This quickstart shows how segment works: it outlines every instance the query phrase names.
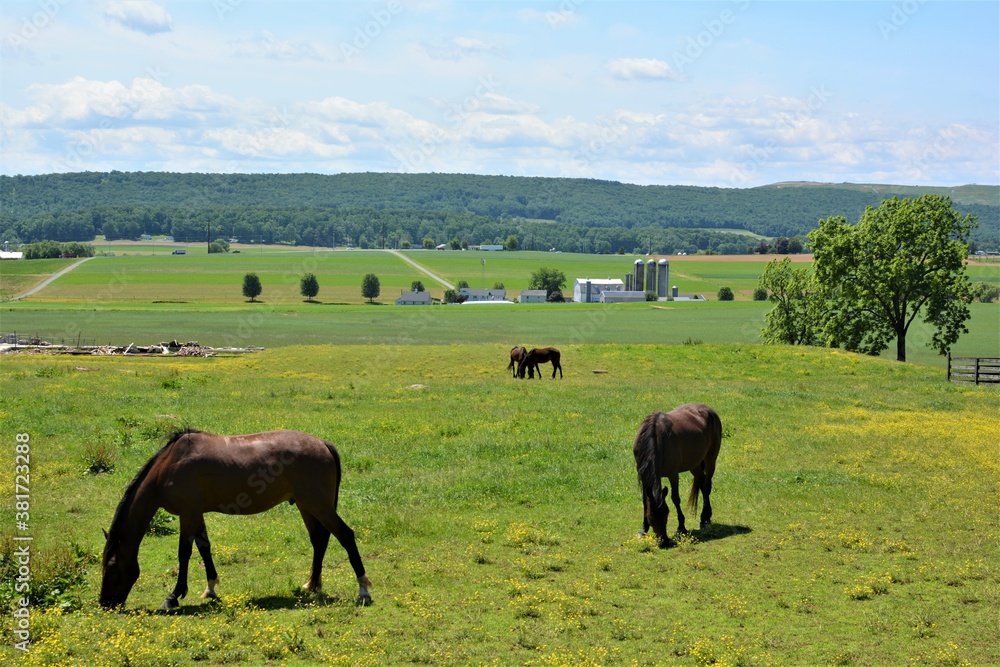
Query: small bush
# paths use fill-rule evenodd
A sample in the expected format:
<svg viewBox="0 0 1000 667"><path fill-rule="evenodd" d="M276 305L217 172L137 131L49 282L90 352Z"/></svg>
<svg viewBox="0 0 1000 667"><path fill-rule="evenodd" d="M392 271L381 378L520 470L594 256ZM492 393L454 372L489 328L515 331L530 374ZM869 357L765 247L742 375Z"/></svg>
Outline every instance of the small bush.
<svg viewBox="0 0 1000 667"><path fill-rule="evenodd" d="M979 282L973 286L972 295L975 300L984 303L990 303L1000 297L1000 287L986 282Z"/></svg>
<svg viewBox="0 0 1000 667"><path fill-rule="evenodd" d="M86 549L74 542L49 550L37 552L32 548L30 589L26 592L16 590L15 585L20 565L15 554L15 541L9 536L0 541L0 609L10 610L14 600L27 595L32 608L58 607L67 611L81 608L83 601L81 593L87 574L87 567L94 559Z"/></svg>
<svg viewBox="0 0 1000 667"><path fill-rule="evenodd" d="M731 288L726 286L719 289L717 296L719 301L730 301L734 300L734 294Z"/></svg>
<svg viewBox="0 0 1000 667"><path fill-rule="evenodd" d="M645 300L648 302L659 300L658 299L656 292L650 291L645 291Z"/></svg>
<svg viewBox="0 0 1000 667"><path fill-rule="evenodd" d="M98 443L88 442L85 447L83 457L85 465L85 469L84 474L96 475L104 473L113 473L117 462L118 454L114 447L106 443Z"/></svg>
<svg viewBox="0 0 1000 667"><path fill-rule="evenodd" d="M753 301L766 301L768 298L768 293L766 289L762 288L756 288L753 293Z"/></svg>
<svg viewBox="0 0 1000 667"><path fill-rule="evenodd" d="M177 533L177 529L170 525L174 521L176 517L168 513L163 508L158 508L154 516L146 530L146 534L152 536L165 536Z"/></svg>

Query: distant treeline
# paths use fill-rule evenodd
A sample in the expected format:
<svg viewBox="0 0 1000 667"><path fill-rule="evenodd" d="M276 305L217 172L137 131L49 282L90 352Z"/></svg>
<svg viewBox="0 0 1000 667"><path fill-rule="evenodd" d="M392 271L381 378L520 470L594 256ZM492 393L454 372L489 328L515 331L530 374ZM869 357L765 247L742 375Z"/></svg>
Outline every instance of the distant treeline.
<svg viewBox="0 0 1000 667"><path fill-rule="evenodd" d="M208 234L247 241L325 246L331 245L382 246L408 242L418 247L426 238L442 244L456 239L469 244L504 242L510 234L519 237L520 248L594 252L648 250L663 253L709 249L724 253L744 252L757 243L751 238L717 230L744 230L768 237L804 237L823 218L839 214L855 222L867 206L876 206L891 194L832 186L732 189L683 186L640 186L598 180L441 174L232 174L228 175L145 172L84 173L0 177L0 239L30 242L41 240L88 241L101 232L108 238L137 238L142 234L169 234L179 241L203 241ZM981 225L972 239L979 247L1000 247L1000 205L956 204L956 209L976 215Z"/></svg>

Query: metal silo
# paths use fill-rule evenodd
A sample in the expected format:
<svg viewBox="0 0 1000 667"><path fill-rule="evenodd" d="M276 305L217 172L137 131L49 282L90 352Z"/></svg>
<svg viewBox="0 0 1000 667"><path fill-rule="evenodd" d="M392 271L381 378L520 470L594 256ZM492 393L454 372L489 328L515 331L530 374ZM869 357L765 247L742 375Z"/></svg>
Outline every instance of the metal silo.
<svg viewBox="0 0 1000 667"><path fill-rule="evenodd" d="M650 259L646 266L646 291L656 292L656 260Z"/></svg>
<svg viewBox="0 0 1000 667"><path fill-rule="evenodd" d="M658 261L657 288L657 296L662 298L667 296L668 291L669 269L669 261L662 259Z"/></svg>
<svg viewBox="0 0 1000 667"><path fill-rule="evenodd" d="M634 272L633 287L635 291L644 291L644 264L642 259L636 259L634 265Z"/></svg>
<svg viewBox="0 0 1000 667"><path fill-rule="evenodd" d="M632 291L633 276L630 272L625 275L625 287L626 291Z"/></svg>

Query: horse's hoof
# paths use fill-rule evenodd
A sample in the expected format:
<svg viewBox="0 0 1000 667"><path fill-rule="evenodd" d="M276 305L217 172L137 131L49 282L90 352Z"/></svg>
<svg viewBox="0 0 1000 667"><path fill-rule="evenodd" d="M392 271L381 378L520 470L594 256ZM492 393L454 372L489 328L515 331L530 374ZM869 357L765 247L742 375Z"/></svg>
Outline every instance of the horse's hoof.
<svg viewBox="0 0 1000 667"><path fill-rule="evenodd" d="M163 603L160 608L161 611L168 611L175 608L179 607L179 602L174 598L167 598Z"/></svg>
<svg viewBox="0 0 1000 667"><path fill-rule="evenodd" d="M373 603L372 597L367 594L359 595L356 601L356 605L364 607L367 606L371 606Z"/></svg>
<svg viewBox="0 0 1000 667"><path fill-rule="evenodd" d="M219 599L218 594L213 591L207 590L201 594L201 599L211 599L215 600Z"/></svg>
<svg viewBox="0 0 1000 667"><path fill-rule="evenodd" d="M699 530L704 531L710 529L712 525L710 521L704 521L706 522L701 522L699 529Z"/></svg>

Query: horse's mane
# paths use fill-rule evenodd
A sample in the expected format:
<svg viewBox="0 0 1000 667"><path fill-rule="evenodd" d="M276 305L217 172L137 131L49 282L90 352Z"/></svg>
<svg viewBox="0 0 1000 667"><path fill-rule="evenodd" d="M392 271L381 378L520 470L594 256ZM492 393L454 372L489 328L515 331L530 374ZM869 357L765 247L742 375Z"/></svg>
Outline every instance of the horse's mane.
<svg viewBox="0 0 1000 667"><path fill-rule="evenodd" d="M659 462L657 436L657 425L664 413L656 412L648 416L641 425L635 440L635 455L637 467L639 486L645 492L650 494L657 506L665 502L659 475Z"/></svg>
<svg viewBox="0 0 1000 667"><path fill-rule="evenodd" d="M201 433L198 429L183 427L173 431L166 436L164 443L158 451L154 454L150 458L137 473L127 486L114 514L108 534L108 541L111 542L119 533L123 527L136 494L141 484L147 476L154 465L161 457L167 449L183 436L192 433Z"/></svg>

